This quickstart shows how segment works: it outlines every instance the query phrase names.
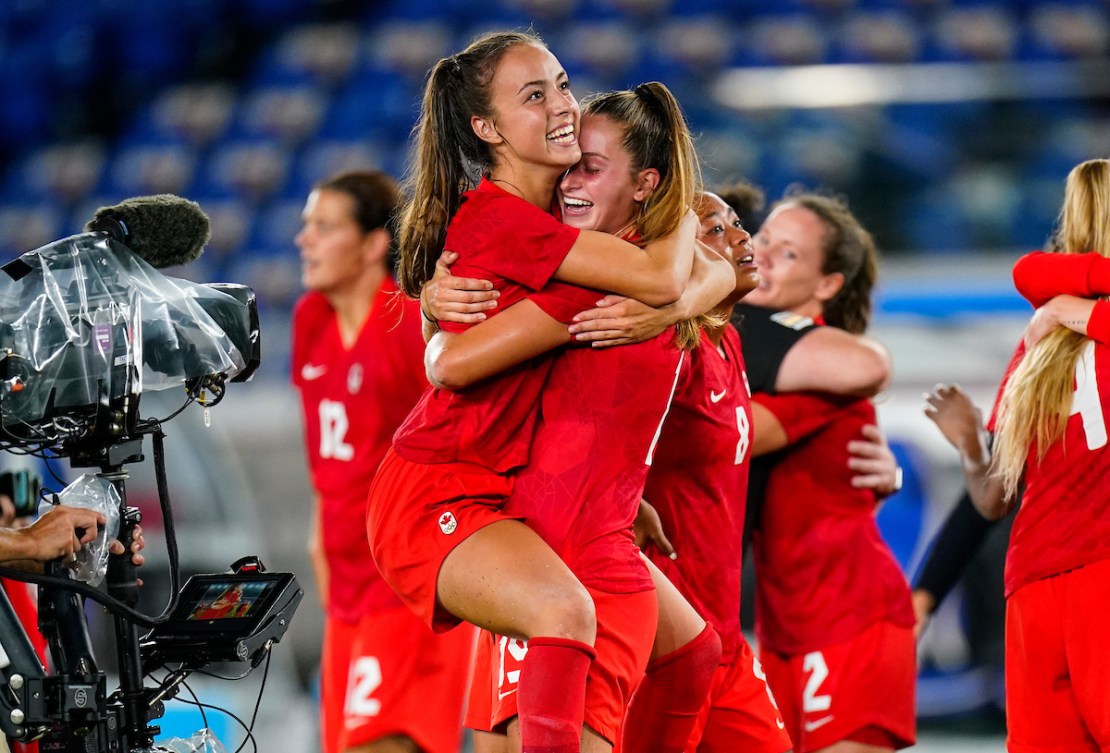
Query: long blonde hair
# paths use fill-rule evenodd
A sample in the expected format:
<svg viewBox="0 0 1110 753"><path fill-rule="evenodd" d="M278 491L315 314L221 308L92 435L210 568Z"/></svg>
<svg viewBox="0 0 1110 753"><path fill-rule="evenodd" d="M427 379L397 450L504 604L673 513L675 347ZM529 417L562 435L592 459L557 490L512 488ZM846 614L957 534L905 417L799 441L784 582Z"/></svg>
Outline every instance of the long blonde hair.
<svg viewBox="0 0 1110 753"><path fill-rule="evenodd" d="M660 82L648 82L629 90L608 92L588 98L582 104L582 115L607 117L623 131L622 147L631 157L631 171L633 176L648 168L658 169L660 176L659 185L642 203L635 222L640 243L647 244L673 231L691 207L702 186L700 164L691 134L680 106L668 88ZM705 315L678 323L675 342L683 349L695 348L700 340L700 327Z"/></svg>
<svg viewBox="0 0 1110 753"><path fill-rule="evenodd" d="M493 155L489 146L475 135L470 124L471 115L487 117L492 114L490 85L499 62L508 50L519 44L545 45L539 37L529 32L497 32L482 36L460 53L441 60L431 69L424 92L420 116L414 128L416 149L405 184L412 198L402 209L398 235L399 263L398 275L400 287L410 296L417 297L423 285L433 274L436 261L442 249L448 223L460 206L462 193L476 185L478 178L492 167Z"/></svg>
<svg viewBox="0 0 1110 753"><path fill-rule="evenodd" d="M1059 326L1027 352L1006 383L998 410L991 472L1001 478L1006 499L1014 498L1032 448L1036 447L1036 460L1040 461L1049 447L1063 438L1073 399L1075 370L1079 358L1090 342L1086 337ZM1097 253L1110 257L1110 160L1097 159L1083 162L1072 169L1066 180L1064 200L1052 246L1059 253Z"/></svg>

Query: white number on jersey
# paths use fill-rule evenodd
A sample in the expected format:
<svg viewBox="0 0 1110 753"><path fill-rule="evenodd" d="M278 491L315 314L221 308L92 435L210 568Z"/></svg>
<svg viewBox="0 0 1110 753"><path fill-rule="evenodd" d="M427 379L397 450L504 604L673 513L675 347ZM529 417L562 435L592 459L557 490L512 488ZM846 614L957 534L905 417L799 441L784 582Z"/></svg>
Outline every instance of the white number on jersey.
<svg viewBox="0 0 1110 753"><path fill-rule="evenodd" d="M1100 397L1095 369L1094 342L1089 342L1076 364L1075 380L1076 384L1070 415L1080 414L1088 449L1094 451L1107 445L1107 428Z"/></svg>
<svg viewBox="0 0 1110 753"><path fill-rule="evenodd" d="M503 697L516 690L520 675L520 669L506 670L507 658L512 658L515 667L519 667L527 654L527 646L526 642L504 636L499 636L499 676L498 680L499 696Z"/></svg>
<svg viewBox="0 0 1110 753"><path fill-rule="evenodd" d="M319 450L321 458L348 461L352 460L354 456L354 447L345 441L349 423L344 404L336 401L322 400L319 406L320 434L320 446Z"/></svg>
<svg viewBox="0 0 1110 753"><path fill-rule="evenodd" d="M348 692L346 700L346 717L375 717L381 712L381 701L372 697L373 693L382 685L382 674L379 662L376 657L360 657L354 663L351 669L351 675L348 685Z"/></svg>
<svg viewBox="0 0 1110 753"><path fill-rule="evenodd" d="M827 711L831 706L831 695L817 695L818 690L829 674L828 667L821 651L815 651L805 655L803 662L803 671L810 673L803 692L803 713L809 713Z"/></svg>
<svg viewBox="0 0 1110 753"><path fill-rule="evenodd" d="M747 414L742 407L737 407L736 412L739 437L734 464L739 465L742 463L750 447L750 436L751 432L750 423Z"/></svg>

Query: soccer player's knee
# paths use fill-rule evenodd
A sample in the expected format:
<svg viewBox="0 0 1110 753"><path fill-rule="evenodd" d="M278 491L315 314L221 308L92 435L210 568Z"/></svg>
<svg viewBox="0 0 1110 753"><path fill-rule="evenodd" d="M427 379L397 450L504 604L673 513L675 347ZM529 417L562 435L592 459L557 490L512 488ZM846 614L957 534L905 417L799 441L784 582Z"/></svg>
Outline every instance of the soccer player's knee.
<svg viewBox="0 0 1110 753"><path fill-rule="evenodd" d="M544 615L543 620L547 628L542 634L567 638L591 644L596 636L596 615L593 599L583 585L576 583L550 593L542 608Z"/></svg>

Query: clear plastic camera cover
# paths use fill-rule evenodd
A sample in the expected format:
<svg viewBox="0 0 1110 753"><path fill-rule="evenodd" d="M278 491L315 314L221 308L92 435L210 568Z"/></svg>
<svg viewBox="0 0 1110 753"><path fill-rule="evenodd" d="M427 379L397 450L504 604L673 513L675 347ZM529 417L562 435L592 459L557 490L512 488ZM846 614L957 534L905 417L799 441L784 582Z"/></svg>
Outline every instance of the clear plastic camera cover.
<svg viewBox="0 0 1110 753"><path fill-rule="evenodd" d="M179 386L187 379L213 374L235 375L245 367L245 357L234 344L250 342L250 323L242 304L226 294L205 286L161 274L126 247L102 233L87 233L62 239L25 254L5 266L0 279L0 354L3 358L0 409L5 423L29 422L132 395Z"/></svg>
<svg viewBox="0 0 1110 753"><path fill-rule="evenodd" d="M97 537L83 546L78 552L73 566L76 578L95 587L102 582L107 572L110 543L116 539L119 531L121 498L116 488L108 481L100 476L84 474L70 484L58 494L58 501L67 506L91 509L104 515L106 523L98 532ZM44 505L44 510L50 510L50 505Z"/></svg>

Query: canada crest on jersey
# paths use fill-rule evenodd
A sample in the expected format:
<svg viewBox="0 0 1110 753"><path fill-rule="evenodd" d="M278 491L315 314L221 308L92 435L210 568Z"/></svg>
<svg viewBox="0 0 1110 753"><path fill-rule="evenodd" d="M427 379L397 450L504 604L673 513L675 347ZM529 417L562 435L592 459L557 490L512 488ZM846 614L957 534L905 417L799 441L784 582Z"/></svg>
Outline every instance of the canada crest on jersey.
<svg viewBox="0 0 1110 753"><path fill-rule="evenodd" d="M783 326L796 330L800 330L805 328L814 324L814 320L809 317L789 311L779 311L770 316L771 320Z"/></svg>
<svg viewBox="0 0 1110 753"><path fill-rule="evenodd" d="M363 381L363 368L361 364L357 363L351 366L347 375L347 388L349 393L353 395L357 394L361 388Z"/></svg>
<svg viewBox="0 0 1110 753"><path fill-rule="evenodd" d="M457 529L458 523L452 512L447 511L440 516L438 520L439 527L444 534L449 535L453 533Z"/></svg>

